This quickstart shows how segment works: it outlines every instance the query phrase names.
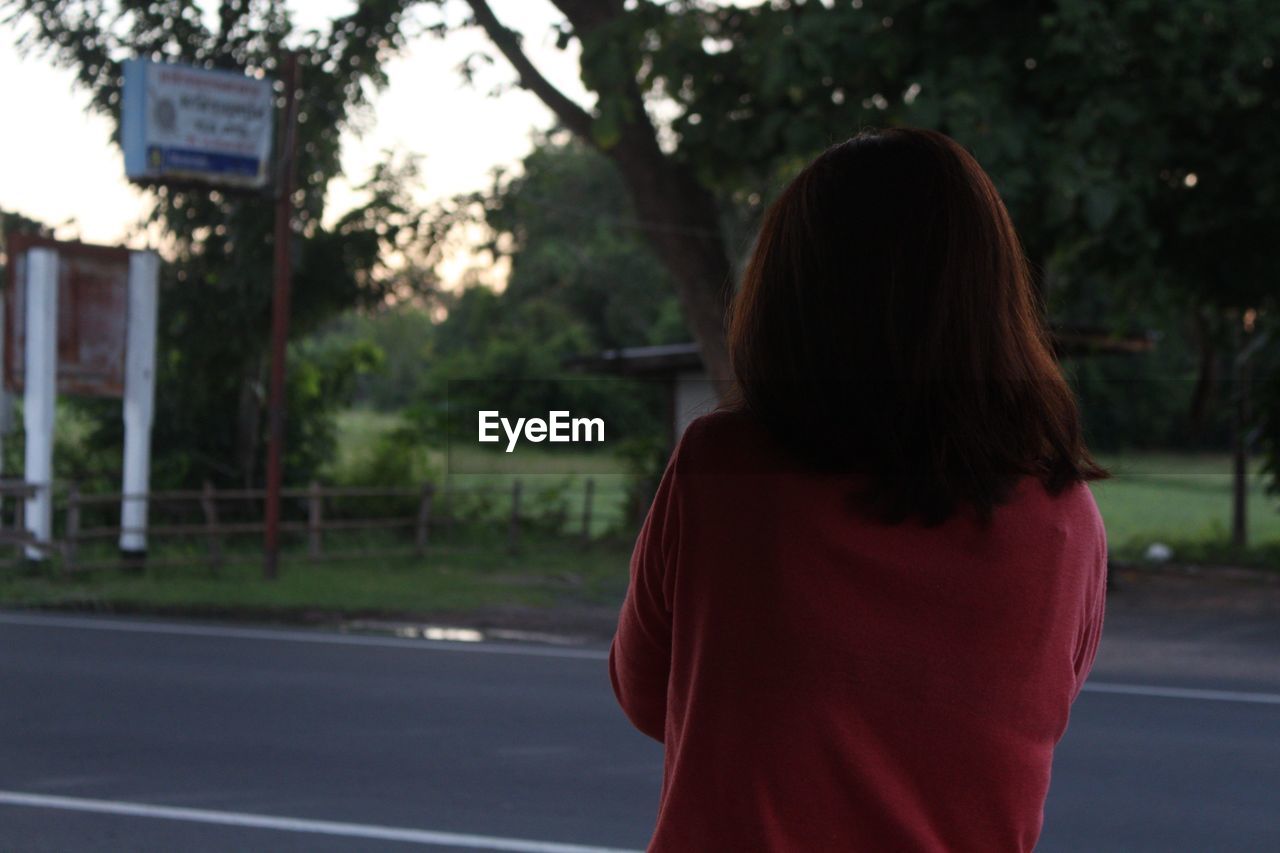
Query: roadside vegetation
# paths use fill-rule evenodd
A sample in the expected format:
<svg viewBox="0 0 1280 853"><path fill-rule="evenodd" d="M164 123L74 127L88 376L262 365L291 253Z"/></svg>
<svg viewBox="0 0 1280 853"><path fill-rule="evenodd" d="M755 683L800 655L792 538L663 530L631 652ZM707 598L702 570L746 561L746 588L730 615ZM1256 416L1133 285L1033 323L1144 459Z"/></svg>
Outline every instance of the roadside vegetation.
<svg viewBox="0 0 1280 853"><path fill-rule="evenodd" d="M1173 560L1182 563L1243 566L1280 569L1280 497L1268 491L1260 463L1253 464L1248 483L1247 515L1250 547L1243 549L1232 546L1230 539L1232 489L1231 458L1225 453L1132 452L1125 454L1104 454L1102 461L1113 472L1113 479L1093 484L1093 490L1107 529L1111 557L1126 561L1146 561L1148 547L1157 543L1170 547Z"/></svg>
<svg viewBox="0 0 1280 853"><path fill-rule="evenodd" d="M60 608L95 611L162 612L176 615L239 616L293 621L378 616L433 616L463 618L482 610L616 606L626 585L626 551L619 541L604 541L588 547L558 538L530 542L516 552L507 551L500 537L459 547L443 545L432 548L426 557L395 555L311 563L297 552L287 552L278 581L263 581L260 552L246 548L214 572L199 564L173 567L149 567L139 571L105 570L62 577L49 567L0 573L0 602L7 606Z"/></svg>
<svg viewBox="0 0 1280 853"><path fill-rule="evenodd" d="M155 560L187 556L188 565L157 565L138 570L102 570L62 576L55 564L0 572L0 603L11 606L299 620L326 620L375 616L469 620L479 613L516 609L557 612L617 606L625 589L630 546L639 519L631 513L631 481L621 460L548 453L492 454L511 468L490 473L448 473L448 459L442 451L429 454L417 475L447 479L461 493L489 494L491 500L459 527L437 533L425 556L414 556L408 539L381 532L328 536L324 561L308 561L301 537L289 538L280 580L264 582L256 536L229 545L223 564L215 570L206 565L200 540L156 546ZM1249 503L1251 549L1241 552L1231 547L1228 532L1231 487L1230 460L1226 454L1135 452L1103 455L1115 478L1092 485L1106 524L1113 558L1142 565L1153 542L1171 548L1174 562L1275 568L1280 565L1280 509L1256 470L1252 476ZM322 473L341 481L358 479L368 463L367 450L403 427L399 416L353 409L337 418L340 452ZM510 489L516 478L525 482L526 531L513 549L507 539ZM581 537L583 467L593 470L595 506L589 541ZM467 460L458 467L474 467L476 460Z"/></svg>

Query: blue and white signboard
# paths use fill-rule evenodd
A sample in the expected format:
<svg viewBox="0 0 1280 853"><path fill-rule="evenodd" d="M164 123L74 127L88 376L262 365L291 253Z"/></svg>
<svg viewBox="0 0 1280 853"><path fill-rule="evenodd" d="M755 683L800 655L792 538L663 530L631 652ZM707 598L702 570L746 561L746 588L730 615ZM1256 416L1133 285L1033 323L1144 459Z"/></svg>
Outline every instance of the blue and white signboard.
<svg viewBox="0 0 1280 853"><path fill-rule="evenodd" d="M218 185L257 188L268 184L273 128L273 94L271 81L232 72L136 59L125 61L121 135L127 178L137 182L196 181Z"/></svg>

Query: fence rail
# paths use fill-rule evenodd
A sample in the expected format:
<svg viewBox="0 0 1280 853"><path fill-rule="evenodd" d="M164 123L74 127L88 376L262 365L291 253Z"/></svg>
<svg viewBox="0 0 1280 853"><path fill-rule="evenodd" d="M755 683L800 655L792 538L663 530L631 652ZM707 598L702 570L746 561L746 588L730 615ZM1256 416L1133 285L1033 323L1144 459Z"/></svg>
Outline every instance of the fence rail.
<svg viewBox="0 0 1280 853"><path fill-rule="evenodd" d="M12 527L6 528L0 523L0 545L15 546L19 554L26 555L33 549L47 554L56 553L58 549L56 543L42 542L25 527L25 502L36 497L39 493L39 485L19 480L0 478L0 514L4 506L12 500L14 506Z"/></svg>
<svg viewBox="0 0 1280 853"><path fill-rule="evenodd" d="M522 479L513 480L505 496L488 487L466 489L447 483L440 490L433 482L411 487L326 486L316 482L281 490L293 515L281 521L280 531L301 536L305 557L312 561L407 552L422 557L439 534L450 535L463 520L456 504L469 496L488 500L484 522L493 537L504 535L507 549L518 551L531 523L540 520L587 545L601 517L595 480L587 478L580 489L580 504L563 497L550 522L529 508L530 498ZM60 539L40 543L24 528L24 503L38 494L40 485L0 479L0 502L12 505L12 527L0 523L0 545L14 546L21 558L33 547L58 558L65 573L125 565L123 558L101 559L101 545L128 533L145 532L150 542L174 539L203 544L201 551L178 558L152 553L145 558L149 566L204 563L215 570L227 563L230 538L265 532L261 503L266 495L265 489L243 488L218 489L207 482L203 488L136 493L109 492L83 493L72 483L54 506L63 521ZM406 543L395 549L365 547L356 551L335 551L330 534L379 531L403 535ZM152 521L145 529L119 526L118 507L129 501L145 501ZM388 509L385 513L369 513L370 503ZM366 505L342 505L353 500Z"/></svg>

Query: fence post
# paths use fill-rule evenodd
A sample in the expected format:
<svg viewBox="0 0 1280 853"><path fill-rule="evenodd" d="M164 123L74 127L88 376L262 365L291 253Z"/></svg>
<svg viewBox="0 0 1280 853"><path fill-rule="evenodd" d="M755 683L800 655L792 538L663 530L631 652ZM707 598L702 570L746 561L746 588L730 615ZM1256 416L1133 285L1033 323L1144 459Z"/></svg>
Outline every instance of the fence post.
<svg viewBox="0 0 1280 853"><path fill-rule="evenodd" d="M454 535L456 520L456 515L454 503L454 494L449 477L446 475L443 482L442 509L445 527L444 538L447 543L454 544L456 539Z"/></svg>
<svg viewBox="0 0 1280 853"><path fill-rule="evenodd" d="M308 557L311 561L320 559L322 552L323 497L319 483L313 480L309 485L308 500Z"/></svg>
<svg viewBox="0 0 1280 853"><path fill-rule="evenodd" d="M15 534L20 532L25 533L25 511L26 501L24 497L15 500L14 517L14 528ZM25 555L25 547L19 538L15 536L15 555L20 558Z"/></svg>
<svg viewBox="0 0 1280 853"><path fill-rule="evenodd" d="M417 556L425 555L429 540L429 532L434 492L434 484L426 483L422 486L415 530L415 552Z"/></svg>
<svg viewBox="0 0 1280 853"><path fill-rule="evenodd" d="M223 565L223 556L221 539L219 533L219 524L216 501L216 494L212 483L206 480L203 485L201 500L201 504L206 524L208 528L207 541L210 565L215 571Z"/></svg>
<svg viewBox="0 0 1280 853"><path fill-rule="evenodd" d="M81 514L80 493L77 485L73 483L68 486L65 534L65 542L63 550L63 573L69 573L74 569L77 553L78 539L81 527Z"/></svg>
<svg viewBox="0 0 1280 853"><path fill-rule="evenodd" d="M582 519L582 539L584 544L589 543L591 536L591 522L594 487L594 478L587 478L585 484L585 488Z"/></svg>
<svg viewBox="0 0 1280 853"><path fill-rule="evenodd" d="M508 531L508 549L514 551L518 548L520 529L519 531L520 513L520 502L522 490L522 480L516 479L513 484L510 521Z"/></svg>

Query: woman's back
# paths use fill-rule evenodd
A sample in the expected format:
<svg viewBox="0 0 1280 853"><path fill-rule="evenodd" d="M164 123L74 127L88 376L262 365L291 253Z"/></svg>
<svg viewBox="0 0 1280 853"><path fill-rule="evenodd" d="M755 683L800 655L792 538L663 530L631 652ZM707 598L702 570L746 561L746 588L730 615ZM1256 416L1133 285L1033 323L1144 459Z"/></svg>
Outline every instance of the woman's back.
<svg viewBox="0 0 1280 853"><path fill-rule="evenodd" d="M863 133L828 149L802 170L769 207L733 303L728 341L736 383L725 412L693 423L674 454L632 557L632 580L611 655L615 690L637 727L666 743L666 767L655 851L1026 851L1039 834L1053 751L1096 649L1105 595L1105 536L1086 481L1107 476L1088 453L1074 396L1053 356L1031 275L1011 220L991 180L965 149L936 131L899 128Z"/></svg>
<svg viewBox="0 0 1280 853"><path fill-rule="evenodd" d="M858 507L856 475L819 474L795 461L749 414L717 413L693 423L673 456L632 560L632 581L610 660L615 689L632 722L667 746L660 816L651 849L660 851L1031 850L1039 833L1053 750L1065 730L1068 710L1093 659L1101 627L1106 557L1104 532L1088 487L1079 482L1052 497L1036 478L1023 478L986 524L964 509L940 525L886 524Z"/></svg>

